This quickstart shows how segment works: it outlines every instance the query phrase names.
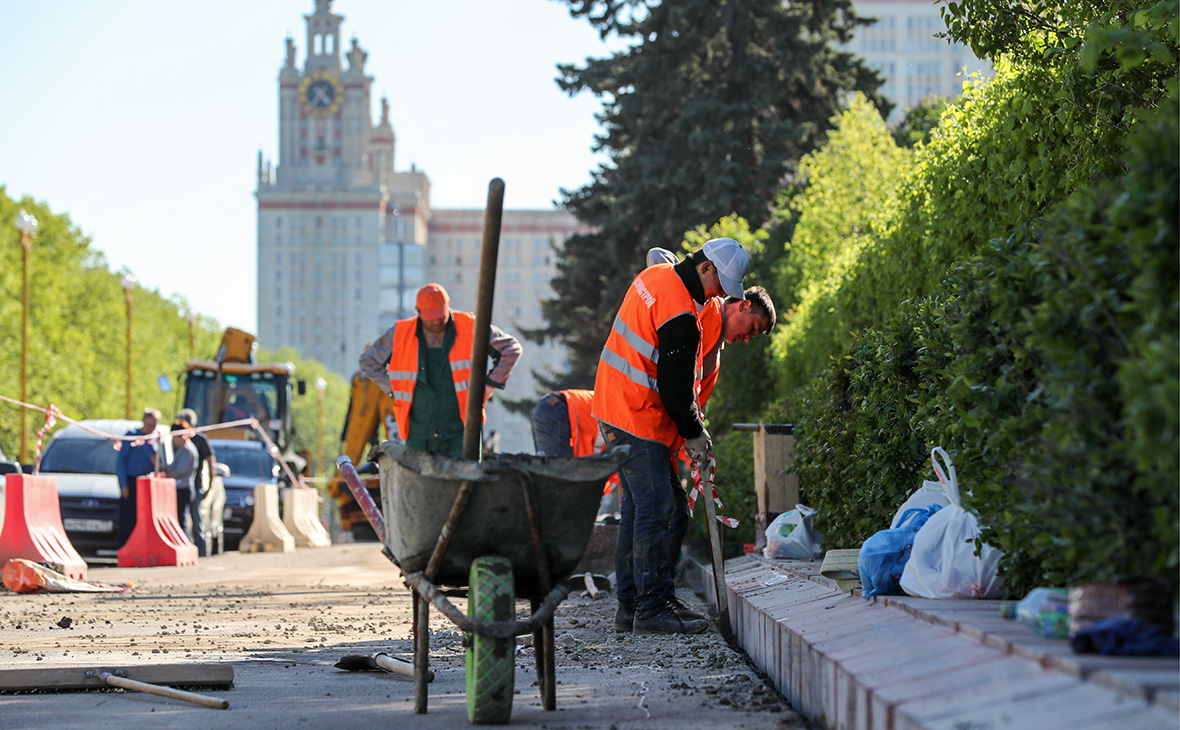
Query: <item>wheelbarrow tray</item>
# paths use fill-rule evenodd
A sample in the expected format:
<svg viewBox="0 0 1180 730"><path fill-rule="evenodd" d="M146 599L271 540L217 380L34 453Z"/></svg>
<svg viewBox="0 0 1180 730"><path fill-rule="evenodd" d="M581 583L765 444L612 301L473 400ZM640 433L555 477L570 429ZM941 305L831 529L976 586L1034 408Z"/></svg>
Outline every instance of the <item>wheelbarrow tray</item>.
<svg viewBox="0 0 1180 730"><path fill-rule="evenodd" d="M571 573L581 559L590 538L606 480L617 470L627 454L623 450L582 458L557 458L522 454L499 455L479 463L423 452L387 441L371 451L369 458L379 464L382 507L386 522L386 547L404 573L425 571L461 485L468 480L474 485L468 502L454 530L433 580L436 585L468 586L470 566L477 557L493 555L511 560L518 597L537 597ZM542 543L550 573L545 581L539 574L522 488L522 474L532 482Z"/></svg>

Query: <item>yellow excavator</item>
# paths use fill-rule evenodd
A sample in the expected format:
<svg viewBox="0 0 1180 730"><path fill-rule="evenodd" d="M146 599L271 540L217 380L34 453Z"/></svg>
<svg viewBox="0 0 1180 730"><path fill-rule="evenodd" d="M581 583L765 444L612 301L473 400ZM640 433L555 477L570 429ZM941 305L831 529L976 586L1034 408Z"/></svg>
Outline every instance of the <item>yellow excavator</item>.
<svg viewBox="0 0 1180 730"><path fill-rule="evenodd" d="M341 437L342 445L341 453L349 457L354 464L363 464L370 447L379 444L381 427L384 426L386 439L396 436L396 426L393 413L394 400L369 379L358 373L352 377L349 407ZM376 534L354 498L342 476L337 472L329 483L328 491L338 504L340 529L349 531L357 541L377 540ZM365 482L375 502L380 505L379 483L375 479Z"/></svg>
<svg viewBox="0 0 1180 730"><path fill-rule="evenodd" d="M254 417L296 473L303 471L306 464L306 457L292 452L292 441L295 431L292 415L293 390L296 386L301 396L307 391L305 381L294 381L294 365L290 363L256 363L254 353L256 347L254 335L231 327L225 330L219 348L212 360L190 360L185 364L183 406L195 410L200 425L230 422ZM248 425L216 429L204 432L209 439L258 439L258 435Z"/></svg>

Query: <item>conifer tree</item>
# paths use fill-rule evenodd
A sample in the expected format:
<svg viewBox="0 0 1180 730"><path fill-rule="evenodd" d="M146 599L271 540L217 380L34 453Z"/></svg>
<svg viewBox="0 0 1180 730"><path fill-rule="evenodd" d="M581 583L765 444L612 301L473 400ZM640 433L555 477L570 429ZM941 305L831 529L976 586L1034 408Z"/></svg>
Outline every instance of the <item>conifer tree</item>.
<svg viewBox="0 0 1180 730"><path fill-rule="evenodd" d="M587 59L584 65L559 65L559 86L571 95L587 91L604 100L595 147L610 157L582 188L562 191L564 206L593 231L568 238L560 252L553 299L542 304L549 328L529 333L531 339L553 339L570 349L568 372L536 374L546 387L592 387L598 357L626 288L643 264L646 251L655 245L679 251L685 232L736 213L755 227L763 224L800 157L821 144L829 124L853 90L863 91L887 114L888 102L875 93L882 80L857 57L836 47L866 22L855 15L851 0L743 0L567 0L573 17L587 19L604 38L611 34L634 41L630 47L605 58Z"/></svg>

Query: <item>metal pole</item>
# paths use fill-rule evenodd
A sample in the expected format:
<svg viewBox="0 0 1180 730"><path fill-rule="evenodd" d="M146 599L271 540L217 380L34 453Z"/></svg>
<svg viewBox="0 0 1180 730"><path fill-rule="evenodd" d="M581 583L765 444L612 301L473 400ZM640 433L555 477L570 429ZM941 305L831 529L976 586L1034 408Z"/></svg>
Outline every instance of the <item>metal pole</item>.
<svg viewBox="0 0 1180 730"><path fill-rule="evenodd" d="M125 288L126 314L126 375L125 398L125 419L131 419L132 413L132 291L132 287Z"/></svg>
<svg viewBox="0 0 1180 730"><path fill-rule="evenodd" d="M29 286L28 261L33 239L30 234L21 231L22 261L22 325L21 356L21 387L20 396L22 403L28 403L28 350L29 328ZM23 405L20 409L20 442L18 460L23 463L27 461L27 410Z"/></svg>
<svg viewBox="0 0 1180 730"><path fill-rule="evenodd" d="M324 404L325 394L323 388L317 387L317 447L315 472L317 476L323 476L323 437L324 415Z"/></svg>
<svg viewBox="0 0 1180 730"><path fill-rule="evenodd" d="M500 178L493 178L489 184L487 204L485 211L478 294L468 390L463 454L465 459L478 461L480 453L480 439L482 430L483 396L486 383L486 369L500 234L505 184Z"/></svg>

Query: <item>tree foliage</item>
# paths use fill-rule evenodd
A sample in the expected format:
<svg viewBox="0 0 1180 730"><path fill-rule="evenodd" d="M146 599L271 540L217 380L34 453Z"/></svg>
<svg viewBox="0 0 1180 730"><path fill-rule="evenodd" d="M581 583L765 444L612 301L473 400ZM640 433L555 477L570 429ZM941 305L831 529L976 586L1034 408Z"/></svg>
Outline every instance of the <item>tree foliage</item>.
<svg viewBox="0 0 1180 730"><path fill-rule="evenodd" d="M593 231L571 237L563 245L553 285L555 297L542 305L549 327L541 334L569 348L570 372L559 382L545 382L546 387L590 387L600 350L627 285L642 266L646 250L652 246L677 247L685 232L735 213L757 228L770 217L770 203L799 158L822 142L829 120L840 110L844 94L855 89L874 94L881 80L856 57L834 48L833 42L847 41L859 21L849 0L782 3L774 0L684 0L674 3L628 0L570 0L571 15L588 19L604 37L611 34L635 40L632 46L607 58L588 59L584 66L560 65L559 86L570 94L588 91L603 99L602 132L595 145L610 156L585 187L564 191L564 206Z"/></svg>
<svg viewBox="0 0 1180 730"><path fill-rule="evenodd" d="M1177 291L1177 180L1176 2L1076 4L967 0L947 4L949 34L996 58L996 78L971 82L925 140L915 145L894 198L851 260L821 252L821 268L806 268L791 260L796 240L861 212L847 200L821 201L822 175L812 174L791 201L794 229L783 273L798 292L820 291L810 306L799 306L776 338L775 372L798 434L797 465L805 500L819 509L829 547L852 547L887 524L893 510L928 475L925 456L934 444L948 448L985 530L983 538L1006 553L1001 564L1008 590L1016 595L1036 585L1110 580L1123 572L1173 578L1177 565L1178 421L1180 301Z"/></svg>
<svg viewBox="0 0 1180 730"><path fill-rule="evenodd" d="M13 201L0 185L0 330L9 333L6 347L0 349L0 395L19 400L22 291L20 241L13 222L22 207L37 218L39 225L29 257L29 309L28 402L43 410L29 412L28 449L34 450L36 433L45 423L44 409L51 405L71 419L122 418L125 414L127 308L119 272L111 271L105 258L65 214L53 212L48 204L28 198ZM165 419L171 418L181 407L184 364L192 356L211 359L219 344L222 330L213 318L196 315L193 352L189 346L188 302L180 297L169 298L137 284L132 293L132 418L138 418L145 406L160 408ZM316 363L283 352L280 360L296 362L297 378L324 376L332 396L332 423L341 424L347 405L348 385ZM20 446L18 406L0 401L0 450L13 459ZM296 398L297 448L314 448L315 420L309 420L302 399ZM326 464L333 462L337 441L325 437ZM158 378L167 375L172 391L163 393Z"/></svg>

